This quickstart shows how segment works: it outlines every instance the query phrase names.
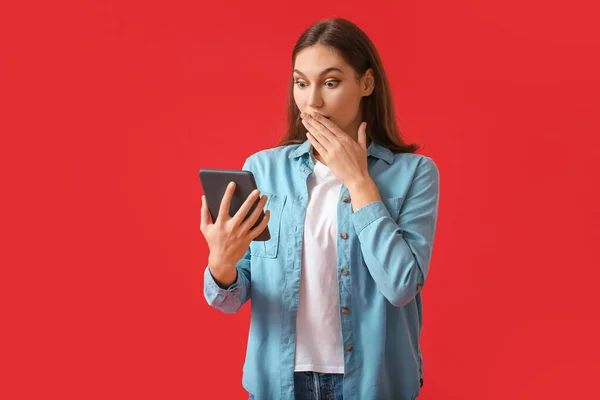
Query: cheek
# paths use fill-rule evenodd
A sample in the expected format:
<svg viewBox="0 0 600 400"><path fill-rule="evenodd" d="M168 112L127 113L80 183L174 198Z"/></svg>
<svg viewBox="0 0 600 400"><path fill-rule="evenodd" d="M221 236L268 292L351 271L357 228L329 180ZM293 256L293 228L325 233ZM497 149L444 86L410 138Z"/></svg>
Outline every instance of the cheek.
<svg viewBox="0 0 600 400"><path fill-rule="evenodd" d="M296 90L294 90L293 95L294 100L297 107L301 110L303 110L306 102L305 96L300 92Z"/></svg>
<svg viewBox="0 0 600 400"><path fill-rule="evenodd" d="M332 114L334 114L340 122L347 123L351 122L354 118L358 109L356 100L352 93L345 93L340 91L331 97L330 102L332 106Z"/></svg>
<svg viewBox="0 0 600 400"><path fill-rule="evenodd" d="M348 89L343 89L332 91L330 94L330 101L332 105L335 104L335 108L342 110L343 109L347 110L353 108L357 97L355 91Z"/></svg>

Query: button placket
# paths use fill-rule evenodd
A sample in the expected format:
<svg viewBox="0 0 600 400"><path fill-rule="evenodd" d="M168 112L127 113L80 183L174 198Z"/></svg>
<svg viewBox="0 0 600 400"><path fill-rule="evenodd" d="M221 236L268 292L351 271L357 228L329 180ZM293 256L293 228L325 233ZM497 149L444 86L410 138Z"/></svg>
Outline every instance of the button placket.
<svg viewBox="0 0 600 400"><path fill-rule="evenodd" d="M350 307L341 307L340 309L342 316L342 326L351 326L352 317ZM341 294L340 300L341 304L349 304L350 300L346 295L345 289L351 290L351 279L344 279L344 284L342 285L343 291ZM345 204L340 211L346 216L351 214L352 210L348 208L351 202L350 195L344 194L341 198L341 202ZM344 230L349 228L343 223L340 227L341 232L339 234L340 239L346 241L349 237L349 232ZM342 276L346 277L350 274L349 267L344 268L340 268L339 272ZM353 341L352 334L346 335L345 333L343 341L347 343ZM352 352L354 348L352 344L346 344L343 349L347 352ZM347 265L349 260L345 259L339 259L338 262L342 265ZM348 243L339 244L343 246L349 246Z"/></svg>

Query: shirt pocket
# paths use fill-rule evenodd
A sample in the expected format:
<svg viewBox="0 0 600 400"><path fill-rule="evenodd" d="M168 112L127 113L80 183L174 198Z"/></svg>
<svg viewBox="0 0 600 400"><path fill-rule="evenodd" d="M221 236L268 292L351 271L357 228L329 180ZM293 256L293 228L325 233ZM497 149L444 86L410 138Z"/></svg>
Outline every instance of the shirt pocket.
<svg viewBox="0 0 600 400"><path fill-rule="evenodd" d="M264 210L270 210L270 219L268 223L268 227L270 234L270 239L266 241L252 241L250 245L251 253L252 256L267 258L277 258L280 239L280 229L282 221L282 215L287 196L283 194L267 193L261 193L266 195L268 199L266 204Z"/></svg>
<svg viewBox="0 0 600 400"><path fill-rule="evenodd" d="M394 197L390 198L382 199L382 201L384 205L387 209L389 211L390 215L394 221L397 221L398 219L401 207L404 200L404 197Z"/></svg>

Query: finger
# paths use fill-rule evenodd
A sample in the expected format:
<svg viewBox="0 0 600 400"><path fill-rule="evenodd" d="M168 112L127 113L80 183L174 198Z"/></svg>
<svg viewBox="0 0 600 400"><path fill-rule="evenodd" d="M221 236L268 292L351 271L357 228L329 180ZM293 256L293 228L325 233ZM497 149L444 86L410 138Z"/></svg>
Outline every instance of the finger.
<svg viewBox="0 0 600 400"><path fill-rule="evenodd" d="M321 114L317 112L314 112L311 117L317 122L325 127L329 132L335 136L344 136L345 134L337 125L327 118L325 117ZM310 123L310 118L309 121Z"/></svg>
<svg viewBox="0 0 600 400"><path fill-rule="evenodd" d="M311 135L309 139L313 139L310 141L313 142L313 147L315 147L320 154L326 155L329 153L329 149L332 145L332 143L327 141L321 134L308 124L304 124L308 131L307 134L310 133Z"/></svg>
<svg viewBox="0 0 600 400"><path fill-rule="evenodd" d="M253 240L261 234L267 226L270 219L270 210L267 210L263 219L255 228L251 229L249 233L252 240Z"/></svg>
<svg viewBox="0 0 600 400"><path fill-rule="evenodd" d="M324 156L328 155L327 151L310 132L307 132L307 137L313 146L318 152L320 154Z"/></svg>
<svg viewBox="0 0 600 400"><path fill-rule="evenodd" d="M358 144L365 150L367 150L366 139L366 127L367 123L363 121L359 127L358 134Z"/></svg>
<svg viewBox="0 0 600 400"><path fill-rule="evenodd" d="M322 145L326 147L334 140L335 136L330 132L322 125L315 120L311 120L307 118L302 121L304 125L319 141Z"/></svg>
<svg viewBox="0 0 600 400"><path fill-rule="evenodd" d="M247 215L252 206L255 202L258 197L259 193L258 188L251 193L235 215L232 219L234 219L236 225L241 224L244 219Z"/></svg>
<svg viewBox="0 0 600 400"><path fill-rule="evenodd" d="M217 219L222 219L222 221L226 221L230 218L229 213L230 208L231 204L231 199L235 190L235 182L230 182L227 188L221 201L220 207Z"/></svg>
<svg viewBox="0 0 600 400"><path fill-rule="evenodd" d="M256 222L261 214L267 201L267 196L265 195L263 196L262 196L256 207L246 221L245 220L241 226L241 227L245 232L249 231Z"/></svg>
<svg viewBox="0 0 600 400"><path fill-rule="evenodd" d="M208 227L209 223L210 214L205 200L205 196L203 194L202 198L201 217L200 229L203 233L207 227Z"/></svg>

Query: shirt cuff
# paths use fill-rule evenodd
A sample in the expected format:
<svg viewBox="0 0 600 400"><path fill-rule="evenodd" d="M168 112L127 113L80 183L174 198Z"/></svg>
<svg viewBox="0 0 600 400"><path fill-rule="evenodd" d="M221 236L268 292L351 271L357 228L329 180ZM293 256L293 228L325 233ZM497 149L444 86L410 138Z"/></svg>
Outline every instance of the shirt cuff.
<svg viewBox="0 0 600 400"><path fill-rule="evenodd" d="M361 231L373 222L386 216L392 218L388 210L382 201L375 201L364 206L352 214L351 215L351 219L354 225L357 234L360 234Z"/></svg>
<svg viewBox="0 0 600 400"><path fill-rule="evenodd" d="M224 295L228 295L231 293L235 293L240 290L235 290L240 286L240 280L239 271L237 271L236 281L229 286L225 288L220 286L213 277L211 272L209 266L207 266L205 272L205 284L208 289L214 292Z"/></svg>

